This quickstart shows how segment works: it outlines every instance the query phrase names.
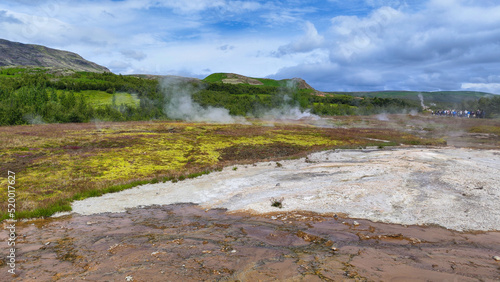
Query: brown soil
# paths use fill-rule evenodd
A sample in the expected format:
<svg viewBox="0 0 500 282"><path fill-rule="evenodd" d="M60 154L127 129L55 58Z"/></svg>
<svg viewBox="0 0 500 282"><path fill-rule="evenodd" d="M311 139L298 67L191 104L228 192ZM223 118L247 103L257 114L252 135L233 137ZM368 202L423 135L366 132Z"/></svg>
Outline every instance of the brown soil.
<svg viewBox="0 0 500 282"><path fill-rule="evenodd" d="M296 212L255 216L247 214L229 214L224 210L203 210L192 204L178 204L130 210L120 213L85 216L76 215L59 218L17 223L17 250L16 275L12 277L13 281L52 281L56 280L125 281L151 281L191 281L195 280L252 281L285 280L304 281L500 281L500 263L492 258L500 253L500 232L484 232L464 233L433 226L405 226L350 219L335 215L329 216ZM0 271L7 273L8 267L4 261L0 267ZM0 240L7 241L7 232L1 232Z"/></svg>

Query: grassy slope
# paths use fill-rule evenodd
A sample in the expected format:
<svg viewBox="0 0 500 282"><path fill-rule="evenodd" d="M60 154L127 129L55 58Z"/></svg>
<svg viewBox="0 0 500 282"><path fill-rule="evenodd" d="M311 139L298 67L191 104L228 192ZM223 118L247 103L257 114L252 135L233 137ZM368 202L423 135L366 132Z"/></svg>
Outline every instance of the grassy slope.
<svg viewBox="0 0 500 282"><path fill-rule="evenodd" d="M277 80L262 78L257 78L249 77L257 80L263 83L263 86L271 86L278 87L283 86L286 82L288 80ZM203 79L203 81L212 83L221 82L223 81L223 79L227 78L227 74L225 73L214 73L210 75ZM258 86L260 85L255 85Z"/></svg>
<svg viewBox="0 0 500 282"><path fill-rule="evenodd" d="M214 83L217 82L222 82L223 79L227 78L227 75L224 73L214 73L210 75L203 79L203 81L208 82Z"/></svg>
<svg viewBox="0 0 500 282"><path fill-rule="evenodd" d="M140 101L137 97L137 95L122 92L118 92L114 94L110 94L104 91L92 90L84 90L77 93L77 95L83 95L91 104L95 106L99 106L112 105L113 99L113 95L115 95L115 103L117 106L121 105L138 106Z"/></svg>
<svg viewBox="0 0 500 282"><path fill-rule="evenodd" d="M404 133L383 129L327 129L298 126L288 126L266 127L254 125L231 125L176 123L171 122L126 122L116 123L56 124L25 126L0 127L0 173L5 176L9 170L16 173L16 209L18 217L30 217L47 216L59 211L70 210L70 201L121 190L143 183L171 180L179 180L236 163L250 163L261 160L287 158L299 156L308 151L342 147L356 147L370 145L383 146L401 144L435 144L436 141L426 140ZM0 194L0 217L7 218L7 189L1 189ZM392 141L390 143L371 141L365 138L378 138ZM1 177L0 187L7 187L7 177Z"/></svg>

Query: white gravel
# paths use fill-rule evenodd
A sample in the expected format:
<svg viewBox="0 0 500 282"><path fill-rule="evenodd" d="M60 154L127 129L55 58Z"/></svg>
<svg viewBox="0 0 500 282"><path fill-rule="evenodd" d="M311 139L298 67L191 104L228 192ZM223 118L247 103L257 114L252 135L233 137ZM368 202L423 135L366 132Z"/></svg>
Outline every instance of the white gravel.
<svg viewBox="0 0 500 282"><path fill-rule="evenodd" d="M231 166L222 171L175 183L148 184L124 191L79 201L73 203L73 212L86 215L107 212L122 212L132 207L190 202L199 204L205 208L226 208L232 211L250 211L256 213L264 213L278 211L301 210L323 213L344 213L351 217L401 224L436 224L453 230L500 230L500 150L480 150L449 148L430 149L426 148L410 148L412 149L327 151L311 154L307 163L304 159L279 162L284 166L278 168L275 162L258 163L254 165L240 166L234 171ZM282 209L271 207L270 198L284 198Z"/></svg>

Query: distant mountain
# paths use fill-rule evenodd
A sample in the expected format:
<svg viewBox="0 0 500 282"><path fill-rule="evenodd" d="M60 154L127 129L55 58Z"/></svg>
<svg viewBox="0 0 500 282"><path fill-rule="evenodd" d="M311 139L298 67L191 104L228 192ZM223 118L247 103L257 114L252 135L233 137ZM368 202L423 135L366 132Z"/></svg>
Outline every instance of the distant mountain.
<svg viewBox="0 0 500 282"><path fill-rule="evenodd" d="M86 60L76 53L54 49L39 45L26 44L0 39L0 67L11 66L24 66L45 67L63 69L70 69L76 71L99 72L111 72L107 68Z"/></svg>

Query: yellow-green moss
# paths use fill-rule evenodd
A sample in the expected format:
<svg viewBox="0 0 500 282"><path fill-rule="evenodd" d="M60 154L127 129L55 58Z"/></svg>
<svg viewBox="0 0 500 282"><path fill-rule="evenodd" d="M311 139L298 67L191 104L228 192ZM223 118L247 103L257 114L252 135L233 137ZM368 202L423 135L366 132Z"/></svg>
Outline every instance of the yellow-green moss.
<svg viewBox="0 0 500 282"><path fill-rule="evenodd" d="M4 170L16 169L16 198L19 202L19 211L27 211L48 208L50 203L59 202L64 204L75 196L89 191L104 190L110 186L151 179L171 175L179 176L185 174L200 172L220 165L221 152L227 148L235 146L277 146L286 145L297 146L305 150L327 148L349 144L366 143L362 138L367 132L359 131L348 137L331 129L322 129L300 126L263 127L252 125L232 125L167 122L132 122L128 123L103 123L71 125L48 125L0 128L0 136L1 146L0 161ZM8 192L4 188L0 193L0 198L5 204ZM0 178L0 186L7 187L6 178Z"/></svg>

